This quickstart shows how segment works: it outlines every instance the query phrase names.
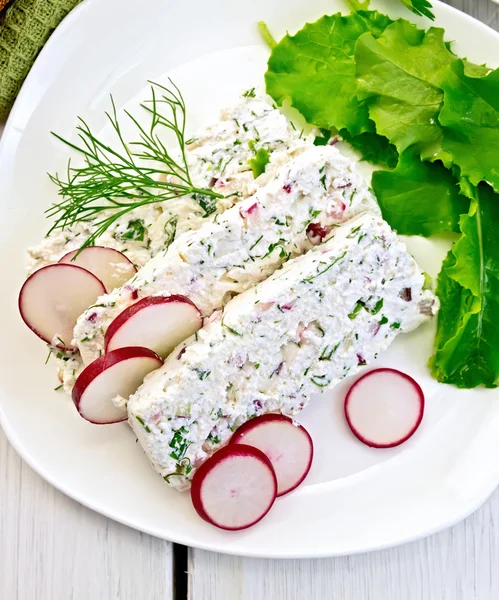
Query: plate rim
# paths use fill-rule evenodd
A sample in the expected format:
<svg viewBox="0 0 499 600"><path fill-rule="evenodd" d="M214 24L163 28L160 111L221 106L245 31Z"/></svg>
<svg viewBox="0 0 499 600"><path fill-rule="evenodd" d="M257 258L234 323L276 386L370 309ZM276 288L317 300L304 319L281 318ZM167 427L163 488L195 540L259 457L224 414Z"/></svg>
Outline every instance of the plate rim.
<svg viewBox="0 0 499 600"><path fill-rule="evenodd" d="M53 476L24 446L17 432L8 420L0 403L0 425L13 448L27 465L51 485L68 497L93 511L122 524L158 538L204 550L220 552L231 555L261 558L322 558L336 556L348 556L376 550L382 550L427 537L454 525L465 519L482 505L493 492L499 483L499 479L488 486L471 505L467 505L465 510L431 528L405 538L380 544L367 544L354 550L306 552L302 554L293 550L286 552L272 552L271 548L265 551L260 551L245 547L244 541L237 541L228 546L226 541L220 542L213 540L209 542L197 541L191 538L191 534L162 534L152 528L136 523L131 519L124 518L114 514L99 502L83 494L76 492ZM103 3L98 0L85 0L71 11L60 24L38 56L28 76L22 86L17 99L7 120L0 142L0 162L9 155L7 149L12 129L21 134L36 105L31 98L32 109L19 116L25 108L26 99L39 70L43 73L45 62L45 56L49 56L53 47L57 47L60 40L74 25L81 17L91 15L94 10L98 16ZM444 13L459 15L460 19L470 22L476 27L485 28L496 36L499 45L499 33L482 22L452 6L438 0L432 2ZM406 17L412 20L410 14Z"/></svg>

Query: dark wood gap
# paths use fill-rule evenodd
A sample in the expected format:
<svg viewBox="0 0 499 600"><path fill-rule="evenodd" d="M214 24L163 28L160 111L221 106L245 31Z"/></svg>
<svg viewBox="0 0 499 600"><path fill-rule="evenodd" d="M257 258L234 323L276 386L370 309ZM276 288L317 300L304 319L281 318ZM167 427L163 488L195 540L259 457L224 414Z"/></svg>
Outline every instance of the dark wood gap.
<svg viewBox="0 0 499 600"><path fill-rule="evenodd" d="M188 596L188 547L174 543L173 546L173 596L174 600L187 600Z"/></svg>

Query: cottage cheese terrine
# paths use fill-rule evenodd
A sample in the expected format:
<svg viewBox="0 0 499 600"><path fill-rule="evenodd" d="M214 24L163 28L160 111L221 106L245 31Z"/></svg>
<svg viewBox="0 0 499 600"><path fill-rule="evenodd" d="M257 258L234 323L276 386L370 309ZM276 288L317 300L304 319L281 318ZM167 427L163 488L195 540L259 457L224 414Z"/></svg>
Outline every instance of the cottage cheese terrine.
<svg viewBox="0 0 499 600"><path fill-rule="evenodd" d="M403 244L380 217L363 214L339 226L330 240L304 255L288 262L268 279L230 301L223 312L215 314L204 328L173 352L160 369L150 374L128 403L129 422L154 466L169 484L179 489L188 487L196 467L212 452L227 441L235 429L249 418L268 412L280 412L292 416L302 409L313 394L328 389L372 360L391 343L398 333L412 330L437 312L438 301L430 290L425 289L425 277Z"/></svg>
<svg viewBox="0 0 499 600"><path fill-rule="evenodd" d="M158 252L164 250L175 237L186 231L198 228L213 214L219 213L252 194L272 177L281 166L312 145L311 138L294 129L282 113L250 90L233 106L222 111L219 120L199 131L186 147L186 158L193 183L200 188L212 187L225 197L215 202L199 194L138 208L117 220L98 240L98 244L116 249L127 255L139 268ZM27 270L29 274L41 267L57 262L67 252L78 249L95 229L94 223L90 221L77 223L62 230L55 230L37 246L28 249ZM255 179L251 163L260 149L268 154L269 163L265 167L264 173Z"/></svg>
<svg viewBox="0 0 499 600"><path fill-rule="evenodd" d="M333 147L312 147L287 165L282 167L278 176L252 196L222 214L196 231L186 233L175 241L166 252L158 254L150 261L125 285L102 297L80 317L74 331L75 340L86 365L97 357L104 351L104 334L111 321L127 307L141 297L168 294L183 294L196 304L204 316L208 317L234 296L266 278L289 258L303 253L330 235L335 225L362 211L380 212L375 199L362 178L355 170L355 164Z"/></svg>

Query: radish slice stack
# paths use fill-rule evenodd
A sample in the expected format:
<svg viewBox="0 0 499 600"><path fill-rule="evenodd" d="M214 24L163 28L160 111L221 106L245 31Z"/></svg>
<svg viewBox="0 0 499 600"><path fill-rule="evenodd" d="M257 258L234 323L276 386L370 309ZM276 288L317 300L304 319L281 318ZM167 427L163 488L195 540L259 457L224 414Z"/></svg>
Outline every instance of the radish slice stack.
<svg viewBox="0 0 499 600"><path fill-rule="evenodd" d="M418 383L410 376L397 370L388 368L381 368L369 372L357 380L348 391L345 401L344 408L346 420L355 436L366 445L377 448L390 448L400 445L412 436L418 428L423 418L425 400L423 392Z"/></svg>
<svg viewBox="0 0 499 600"><path fill-rule="evenodd" d="M302 426L281 414L267 414L253 419L242 425L234 434L228 445L219 450L205 461L195 473L192 481L191 496L195 509L202 518L212 524L223 529L234 530L245 529L258 522L268 513L276 498L292 491L301 483L309 472L313 457L313 445L309 434Z"/></svg>
<svg viewBox="0 0 499 600"><path fill-rule="evenodd" d="M126 408L116 407L111 400L119 395L126 399L137 390L146 375L162 365L162 360L153 352L147 348L135 347L129 347L116 350L100 357L87 366L82 372L77 379L72 392L72 397L79 414L88 421L95 424L109 424L127 420Z"/></svg>
<svg viewBox="0 0 499 600"><path fill-rule="evenodd" d="M306 477L310 469L313 458L313 442L307 430L292 419L280 414L267 414L247 421L237 430L231 439L231 443L246 444L259 449L265 454L270 461L275 471L278 484L278 497L293 491Z"/></svg>
<svg viewBox="0 0 499 600"><path fill-rule="evenodd" d="M76 349L72 345L74 327L78 317L102 295L125 282L136 273L136 268L125 255L111 248L95 246L85 248L78 254L77 250L70 252L61 258L58 263L44 267L34 272L25 282L21 289L18 302L21 316L28 327L44 341L65 350L72 351Z"/></svg>
<svg viewBox="0 0 499 600"><path fill-rule="evenodd" d="M203 519L220 528L228 530L239 530L247 528L257 523L269 512L277 496L277 482L273 467L267 457L259 450L243 444L231 444L221 449L206 460L194 474L191 490L191 497L195 509Z"/></svg>
<svg viewBox="0 0 499 600"><path fill-rule="evenodd" d="M21 289L19 297L19 308L21 316L28 327L45 342L56 345L61 349L72 350L73 329L80 314L96 301L98 297L106 291L101 281L90 272L78 266L62 263L47 266L35 271L25 282Z"/></svg>
<svg viewBox="0 0 499 600"><path fill-rule="evenodd" d="M137 270L132 262L122 253L111 248L99 246L91 246L83 249L79 254L77 250L69 252L60 259L59 263L71 264L82 267L97 277L104 285L108 293L115 288L120 286L133 277Z"/></svg>
<svg viewBox="0 0 499 600"><path fill-rule="evenodd" d="M171 295L169 296L151 296L143 298L120 313L110 324L105 335L105 348L107 352L123 347L134 346L141 346L149 348L164 358L180 343L201 328L203 321L200 311L187 297L180 295Z"/></svg>

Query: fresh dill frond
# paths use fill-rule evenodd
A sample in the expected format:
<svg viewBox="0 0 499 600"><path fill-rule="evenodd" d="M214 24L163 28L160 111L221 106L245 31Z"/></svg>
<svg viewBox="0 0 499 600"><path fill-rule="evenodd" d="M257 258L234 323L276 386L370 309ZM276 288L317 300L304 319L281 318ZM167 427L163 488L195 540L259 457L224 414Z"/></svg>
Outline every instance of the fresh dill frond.
<svg viewBox="0 0 499 600"><path fill-rule="evenodd" d="M84 166L73 167L69 161L65 178L55 174L49 176L59 189L60 202L54 204L46 211L47 217L56 219L47 235L57 229L64 229L79 222L90 222L94 230L81 246L80 251L87 246L94 245L96 241L110 226L124 215L144 205L159 203L193 194L200 194L215 201L223 196L209 189L195 187L191 179L186 154L186 106L180 90L170 79L171 88L151 82L151 99L141 105L149 114L150 122L148 127L142 126L132 114L125 110L126 116L131 120L137 132L137 141L126 143L120 124L114 99L111 95L112 111L105 113L118 142L116 147L106 144L93 134L88 124L80 117L77 129L80 143L73 143L54 133L55 137L84 157ZM179 151L173 153L167 149L160 134L172 132Z"/></svg>

